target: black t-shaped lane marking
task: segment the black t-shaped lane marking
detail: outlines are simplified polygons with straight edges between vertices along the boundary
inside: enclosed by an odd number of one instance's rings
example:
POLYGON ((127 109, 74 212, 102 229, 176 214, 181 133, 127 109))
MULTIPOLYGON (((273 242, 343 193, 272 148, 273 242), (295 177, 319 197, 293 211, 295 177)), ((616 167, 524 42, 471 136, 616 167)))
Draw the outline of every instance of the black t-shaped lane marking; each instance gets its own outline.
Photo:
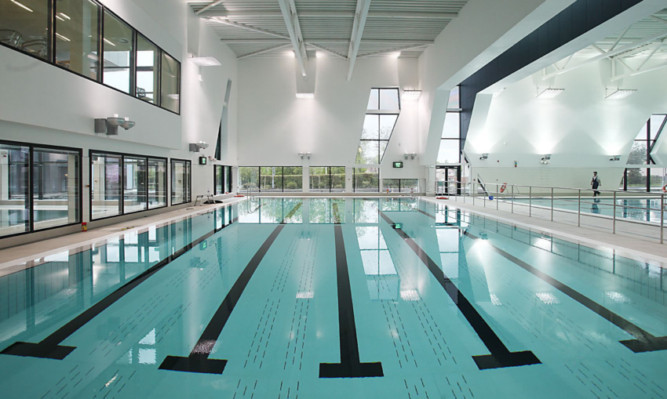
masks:
POLYGON ((339 317, 340 363, 320 363, 319 378, 383 377, 382 366, 380 362, 368 363, 361 363, 359 353, 349 274, 344 241, 340 224, 334 224, 337 279, 338 313, 339 317))
MULTIPOLYGON (((426 266, 435 278, 445 290, 490 352, 490 355, 472 356, 479 369, 486 369, 521 366, 542 363, 531 351, 510 352, 488 324, 479 313, 442 270, 415 241, 399 228, 393 229, 398 233, 426 266)), ((383 219, 392 226, 396 225, 385 213, 381 212, 383 219)))
POLYGON ((279 224, 265 241, 244 269, 222 302, 192 350, 188 357, 174 356, 167 356, 159 367, 159 369, 187 372, 222 374, 228 360, 218 359, 208 359, 224 327, 248 283, 265 255, 286 224, 279 224))
POLYGON ((151 267, 110 294, 89 308, 56 331, 38 343, 16 342, 5 349, 0 353, 21 356, 35 357, 62 360, 72 352, 77 347, 59 345, 63 341, 80 328, 147 279, 192 248, 234 222, 238 219, 234 218, 230 223, 207 233, 151 267))
MULTIPOLYGON (((635 339, 619 341, 635 353, 662 350, 667 350, 667 336, 657 337, 648 332, 626 319, 601 305, 565 284, 559 281, 512 255, 490 244, 489 247, 502 256, 549 284, 563 293, 599 315, 634 337, 635 339)), ((475 240, 479 238, 468 232, 463 233, 468 237, 475 240)))

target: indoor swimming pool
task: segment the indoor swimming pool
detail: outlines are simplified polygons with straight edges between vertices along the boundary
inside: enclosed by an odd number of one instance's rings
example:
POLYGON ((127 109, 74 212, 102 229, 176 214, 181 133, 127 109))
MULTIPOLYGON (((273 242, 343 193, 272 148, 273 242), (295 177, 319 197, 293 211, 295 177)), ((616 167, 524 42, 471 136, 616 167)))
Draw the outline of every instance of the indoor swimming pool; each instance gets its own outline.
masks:
POLYGON ((0 278, 0 391, 5 398, 560 398, 667 398, 664 368, 667 361, 667 274, 658 262, 625 258, 608 247, 591 248, 416 198, 253 198, 168 224, 122 233, 96 245, 37 258, 33 267, 0 278))

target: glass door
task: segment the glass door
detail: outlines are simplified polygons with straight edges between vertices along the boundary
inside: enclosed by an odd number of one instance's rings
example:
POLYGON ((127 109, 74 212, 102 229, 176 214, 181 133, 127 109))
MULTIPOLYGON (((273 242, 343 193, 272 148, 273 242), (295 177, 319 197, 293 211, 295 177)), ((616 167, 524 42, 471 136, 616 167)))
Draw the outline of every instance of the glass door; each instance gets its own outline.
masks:
POLYGON ((460 194, 461 167, 459 165, 455 166, 436 166, 436 195, 456 195, 460 194))

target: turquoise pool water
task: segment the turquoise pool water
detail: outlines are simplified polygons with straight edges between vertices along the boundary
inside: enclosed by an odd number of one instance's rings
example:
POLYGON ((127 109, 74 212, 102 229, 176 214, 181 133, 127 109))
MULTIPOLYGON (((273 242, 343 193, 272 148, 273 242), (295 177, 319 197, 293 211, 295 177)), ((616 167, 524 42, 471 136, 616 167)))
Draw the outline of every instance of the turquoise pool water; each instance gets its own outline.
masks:
MULTIPOLYGON (((634 198, 629 199, 616 199, 616 218, 622 218, 653 223, 660 223, 661 212, 660 211, 660 199, 634 198)), ((576 212, 580 207, 582 213, 597 214, 611 217, 614 213, 614 199, 597 197, 599 198, 586 197, 581 199, 580 205, 577 198, 554 198, 553 205, 555 209, 559 209, 568 210, 576 212)), ((551 198, 534 198, 529 203, 534 206, 551 208, 551 198)), ((526 198, 515 198, 514 201, 522 206, 527 206, 530 201, 526 198)))
POLYGON ((36 267, 0 278, 0 390, 7 398, 342 398, 665 398, 667 394, 663 368, 667 361, 667 306, 665 273, 658 264, 623 258, 610 249, 593 249, 414 199, 281 199, 256 199, 139 233, 129 233, 82 251, 51 255, 36 267))

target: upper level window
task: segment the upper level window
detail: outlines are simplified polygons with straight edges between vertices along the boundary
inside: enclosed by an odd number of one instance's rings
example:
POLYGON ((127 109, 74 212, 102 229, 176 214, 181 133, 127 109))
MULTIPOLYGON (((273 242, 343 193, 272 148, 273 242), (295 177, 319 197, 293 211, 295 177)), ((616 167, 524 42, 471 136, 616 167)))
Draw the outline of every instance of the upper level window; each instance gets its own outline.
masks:
POLYGON ((459 91, 459 87, 457 86, 450 91, 449 101, 447 107, 445 118, 441 135, 441 140, 437 159, 437 163, 442 164, 455 164, 460 163, 461 142, 460 137, 460 114, 459 91))
POLYGON ((180 63, 113 13, 97 0, 8 0, 0 2, 0 45, 12 48, 50 63, 176 113, 180 113, 180 63))
POLYGON ((104 19, 104 26, 103 49, 104 60, 103 71, 103 83, 126 93, 130 93, 131 86, 130 77, 131 57, 133 50, 133 32, 131 27, 105 10, 104 19))
POLYGON ((48 31, 49 1, 45 0, 13 0, 0 2, 0 42, 42 59, 47 60, 49 55, 49 38, 48 31))
POLYGON ((357 153, 355 164, 380 164, 397 120, 400 111, 399 90, 396 88, 373 88, 370 93, 367 111, 364 121, 360 142, 357 153))
POLYGON ((82 0, 62 0, 55 2, 55 60, 56 64, 78 74, 97 80, 99 67, 99 53, 98 44, 99 40, 98 25, 99 6, 93 2, 82 0))

